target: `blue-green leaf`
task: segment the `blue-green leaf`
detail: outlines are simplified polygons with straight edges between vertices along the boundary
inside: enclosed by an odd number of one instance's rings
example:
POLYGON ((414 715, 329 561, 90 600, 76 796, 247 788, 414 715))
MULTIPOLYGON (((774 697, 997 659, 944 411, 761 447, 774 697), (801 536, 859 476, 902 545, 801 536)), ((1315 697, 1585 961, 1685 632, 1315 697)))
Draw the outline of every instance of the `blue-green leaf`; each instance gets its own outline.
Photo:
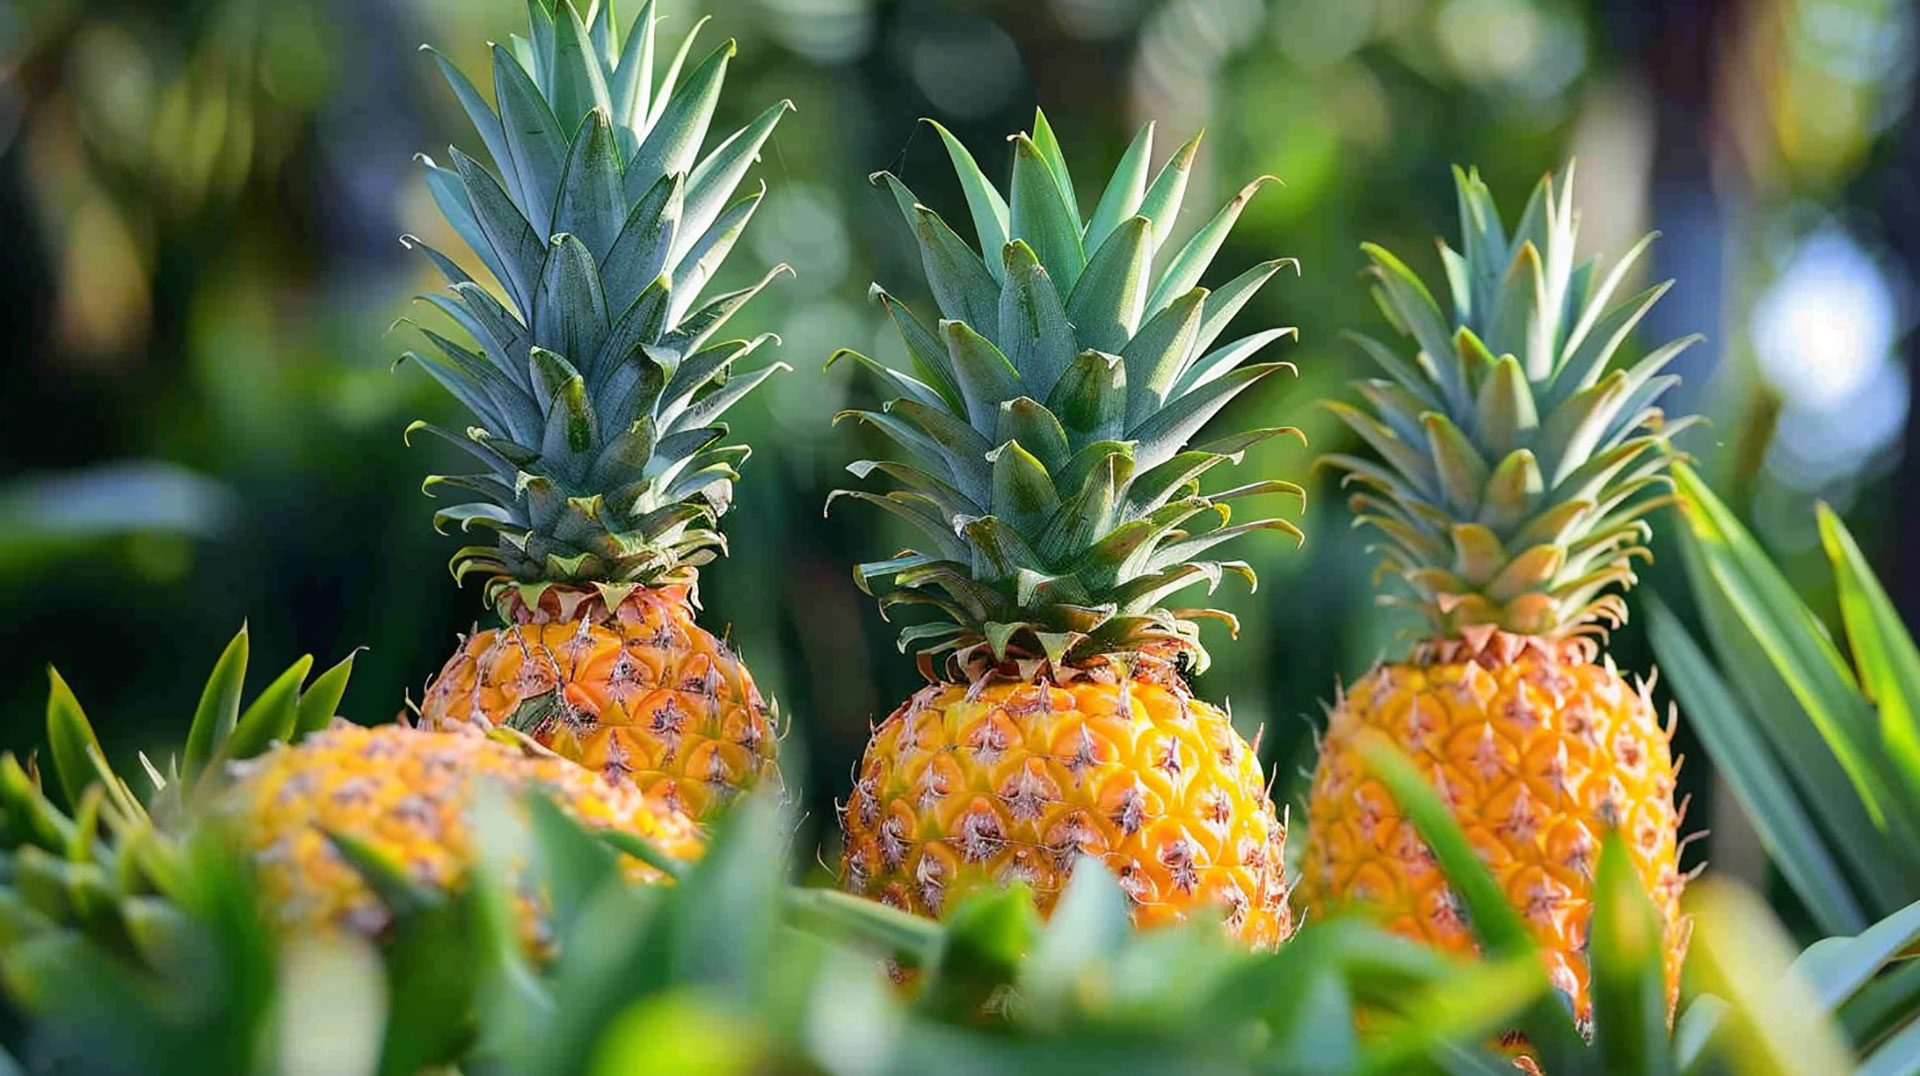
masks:
POLYGON ((597 263, 606 258, 630 211, 624 195, 619 154, 605 112, 594 111, 583 121, 569 154, 554 216, 553 232, 574 234, 582 241, 597 263))
POLYGON ((1251 198, 1266 184, 1279 182, 1274 176, 1263 175, 1246 185, 1212 218, 1198 230, 1172 259, 1145 306, 1150 314, 1161 309, 1198 284, 1251 198))
POLYGON ((1013 239, 1025 239, 1062 290, 1070 293, 1086 263, 1079 224, 1054 173, 1033 141, 1025 136, 1015 136, 1013 173, 1010 204, 1010 233, 1013 239))
POLYGON ((1152 221, 1152 247, 1155 252, 1167 241, 1177 217, 1194 160, 1204 131, 1180 147, 1164 165, 1142 198, 1137 214, 1152 221))
POLYGON ((1014 240, 1005 247, 1005 262, 998 314, 999 344, 1029 391, 1042 397, 1051 389, 1075 355, 1075 336, 1057 288, 1024 240, 1014 240))
POLYGON ((946 127, 930 119, 925 121, 937 132, 947 151, 966 198, 978 237, 979 247, 987 267, 998 280, 1002 274, 1002 265, 997 254, 1009 241, 1009 209, 1002 195, 984 175, 970 152, 946 127))
POLYGON ((1119 354, 1138 329, 1144 307, 1150 276, 1152 222, 1142 216, 1132 216, 1119 223, 1093 255, 1071 293, 1066 306, 1067 317, 1075 327, 1077 341, 1082 348, 1119 354))
POLYGON ((969 424, 984 435, 996 428, 1000 404, 1023 394, 1021 376, 998 347, 963 322, 947 320, 941 323, 941 330, 946 340, 947 350, 961 395, 966 404, 969 424))
POLYGON ((711 52, 674 91, 628 165, 627 177, 631 195, 649 187, 661 176, 688 172, 693 166, 706 135, 735 46, 731 40, 711 52))
POLYGON ((1116 167, 1087 225, 1083 238, 1083 249, 1097 251, 1120 223, 1138 213, 1145 191, 1150 162, 1154 125, 1150 120, 1139 131, 1116 167))
MULTIPOLYGON (((539 89, 518 62, 503 48, 496 45, 493 50, 495 87, 505 139, 513 168, 521 182, 516 214, 523 215, 541 240, 552 234, 551 217, 567 152, 568 129, 564 131, 539 89)), ((486 212, 476 197, 476 208, 485 224, 486 212)), ((569 121, 569 128, 580 121, 569 121)))

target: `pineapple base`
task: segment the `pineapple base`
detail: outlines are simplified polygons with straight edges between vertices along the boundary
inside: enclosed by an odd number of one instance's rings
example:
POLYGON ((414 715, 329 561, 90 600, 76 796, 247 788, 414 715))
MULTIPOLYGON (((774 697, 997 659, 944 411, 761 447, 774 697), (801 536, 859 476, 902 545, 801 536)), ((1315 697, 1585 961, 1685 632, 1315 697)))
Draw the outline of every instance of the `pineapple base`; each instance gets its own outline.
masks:
POLYGON ((1684 880, 1677 867, 1679 814, 1674 802, 1676 768, 1670 749, 1671 728, 1660 725, 1646 689, 1629 684, 1608 661, 1588 662, 1580 645, 1481 648, 1472 660, 1379 665, 1342 694, 1332 714, 1312 786, 1308 816, 1313 820, 1301 881, 1311 908, 1325 915, 1359 904, 1399 933, 1453 953, 1472 954, 1477 948, 1455 897, 1426 847, 1384 786, 1371 778, 1354 742, 1365 729, 1379 730, 1394 741, 1425 771, 1543 950, 1553 983, 1570 997, 1582 1024, 1590 1019, 1589 971, 1585 951, 1595 869, 1605 826, 1617 827, 1630 846, 1638 874, 1664 923, 1669 1010, 1676 999, 1690 925, 1679 909, 1684 880))
POLYGON ((468 636, 427 690, 420 712, 423 723, 441 729, 476 723, 514 727, 560 755, 617 780, 631 780, 647 793, 703 821, 711 818, 734 794, 763 780, 777 780, 777 731, 749 672, 723 641, 695 623, 686 586, 631 589, 611 607, 598 591, 548 587, 532 606, 508 589, 502 614, 508 625, 468 636))
MULTIPOLYGON (((238 781, 227 793, 227 814, 256 865, 268 903, 287 930, 343 930, 377 938, 391 925, 390 911, 328 837, 329 832, 356 839, 397 864, 417 884, 450 891, 462 887, 475 858, 469 813, 479 780, 496 781, 510 791, 541 790, 581 823, 596 829, 617 829, 647 838, 676 858, 697 859, 704 844, 697 824, 627 784, 616 785, 566 761, 465 729, 442 733, 396 725, 361 727, 342 723, 232 767, 238 781)), ((522 893, 519 900, 523 935, 532 951, 544 951, 547 941, 539 894, 522 893)), ((621 856, 622 870, 635 883, 662 882, 664 875, 635 857, 621 856)))
POLYGON ((1117 658, 1096 666, 1023 676, 990 671, 970 684, 935 683, 921 689, 873 732, 843 816, 846 845, 841 871, 843 888, 907 911, 938 918, 973 891, 1024 881, 1034 889, 1043 915, 1051 910, 1080 853, 1098 857, 1117 875, 1131 900, 1133 921, 1142 928, 1180 922, 1196 912, 1221 916, 1234 936, 1253 947, 1272 948, 1293 931, 1284 874, 1284 827, 1274 811, 1255 753, 1219 709, 1195 699, 1170 662, 1142 655, 1126 667, 1117 658))

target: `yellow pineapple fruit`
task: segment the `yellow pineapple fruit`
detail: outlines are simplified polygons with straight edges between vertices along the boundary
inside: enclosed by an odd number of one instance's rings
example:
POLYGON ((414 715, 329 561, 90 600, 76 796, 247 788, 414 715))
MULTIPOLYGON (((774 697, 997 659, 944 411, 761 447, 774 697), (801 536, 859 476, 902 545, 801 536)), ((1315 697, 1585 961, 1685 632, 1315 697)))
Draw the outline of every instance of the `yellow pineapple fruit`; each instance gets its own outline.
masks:
POLYGON ((453 169, 424 160, 429 188, 451 228, 505 290, 505 305, 451 260, 414 239, 448 278, 449 294, 426 297, 470 339, 464 343, 424 330, 433 351, 413 356, 472 413, 461 432, 417 423, 481 459, 482 473, 429 478, 429 488, 456 488, 480 500, 439 512, 434 522, 493 531, 496 543, 463 547, 453 559, 455 578, 479 572, 503 625, 466 638, 427 692, 420 716, 431 726, 513 725, 554 749, 706 817, 736 790, 777 776, 775 719, 726 645, 693 621, 698 570, 725 550, 719 526, 748 447, 727 444, 723 412, 780 367, 735 368, 769 338, 715 340, 727 320, 769 281, 702 300, 702 290, 730 253, 765 191, 733 195, 789 104, 783 101, 700 155, 734 45, 728 41, 679 77, 692 37, 657 85, 653 75, 655 5, 646 3, 628 35, 617 34, 607 4, 596 4, 584 22, 570 0, 531 4, 527 56, 496 45, 491 72, 498 113, 452 64, 440 65, 494 161, 496 172, 452 148, 453 169))
POLYGON ((903 630, 930 682, 874 731, 843 814, 845 888, 920 914, 942 916, 972 889, 1025 881, 1049 910, 1080 855, 1095 857, 1120 878, 1142 927, 1215 914, 1248 945, 1271 947, 1290 935, 1282 826, 1254 752, 1221 710, 1195 698, 1184 676, 1207 665, 1193 618, 1225 613, 1167 607, 1167 596, 1193 583, 1252 573, 1244 564, 1206 559, 1213 545, 1258 529, 1300 534, 1289 522, 1257 516, 1228 526, 1227 501, 1300 488, 1271 480, 1203 494, 1202 474, 1285 429, 1244 430, 1189 448, 1190 439, 1230 399, 1286 364, 1241 364, 1290 329, 1271 329, 1213 347, 1236 311, 1287 262, 1266 262, 1212 292, 1196 284, 1260 180, 1243 190, 1182 246, 1164 250, 1199 140, 1185 144, 1150 183, 1151 126, 1135 140, 1091 215, 1083 221, 1053 132, 1038 114, 1033 133, 1015 136, 1010 200, 988 183, 965 148, 941 130, 971 207, 984 259, 891 175, 880 174, 917 239, 941 319, 933 330, 882 290, 874 292, 902 333, 915 372, 897 372, 857 355, 899 393, 883 410, 850 412, 898 441, 910 460, 853 464, 857 477, 881 472, 899 485, 893 492, 842 491, 909 519, 924 536, 922 548, 856 569, 863 589, 890 577, 881 609, 930 608, 943 618, 903 630))
MULTIPOLYGON (((411 882, 434 889, 455 890, 463 886, 476 858, 470 813, 482 782, 494 782, 510 793, 546 793, 577 822, 592 828, 623 831, 646 839, 674 858, 697 859, 703 846, 699 827, 690 818, 643 794, 630 783, 615 783, 563 759, 471 729, 442 733, 398 725, 363 727, 342 723, 231 766, 237 781, 224 795, 225 813, 259 872, 263 894, 287 929, 345 930, 378 937, 391 923, 391 911, 334 843, 337 836, 355 841, 400 867, 411 882)), ((522 932, 536 949, 546 944, 539 893, 521 893, 522 932)), ((623 871, 634 882, 662 882, 660 871, 631 856, 621 856, 623 871)))
POLYGON ((630 780, 672 807, 706 819, 738 789, 774 772, 775 733, 752 677, 724 642, 695 624, 684 586, 636 588, 610 610, 598 593, 548 589, 531 608, 511 589, 503 606, 510 627, 471 635, 429 688, 422 709, 436 725, 500 724, 522 731, 559 754, 616 780, 630 780))
POLYGON ((1337 697, 1313 781, 1302 887, 1311 908, 1325 912, 1362 904, 1399 932, 1458 953, 1475 949, 1463 912, 1423 843, 1356 751, 1362 734, 1376 729, 1398 744, 1428 774, 1543 949, 1551 977, 1584 1023, 1592 1013, 1585 942, 1592 910, 1593 871, 1605 828, 1620 829, 1664 924, 1669 1004, 1676 996, 1689 925, 1682 915, 1671 728, 1656 715, 1646 683, 1630 683, 1602 652, 1605 628, 1624 620, 1634 558, 1646 555, 1647 513, 1662 502, 1668 438, 1688 422, 1667 422, 1656 401, 1678 379, 1660 371, 1695 338, 1671 341, 1625 369, 1607 369, 1620 343, 1668 286, 1663 283, 1613 306, 1613 295, 1647 239, 1602 277, 1597 258, 1576 265, 1570 182, 1541 181, 1511 239, 1478 173, 1456 172, 1464 229, 1462 252, 1441 246, 1455 307, 1450 321, 1417 278, 1387 251, 1368 245, 1379 300, 1391 323, 1416 341, 1412 358, 1368 338, 1359 341, 1390 376, 1356 385, 1372 411, 1331 404, 1385 462, 1333 455, 1328 461, 1347 473, 1357 520, 1378 530, 1383 573, 1401 579, 1411 595, 1382 598, 1424 613, 1425 635, 1405 661, 1379 665, 1337 697))

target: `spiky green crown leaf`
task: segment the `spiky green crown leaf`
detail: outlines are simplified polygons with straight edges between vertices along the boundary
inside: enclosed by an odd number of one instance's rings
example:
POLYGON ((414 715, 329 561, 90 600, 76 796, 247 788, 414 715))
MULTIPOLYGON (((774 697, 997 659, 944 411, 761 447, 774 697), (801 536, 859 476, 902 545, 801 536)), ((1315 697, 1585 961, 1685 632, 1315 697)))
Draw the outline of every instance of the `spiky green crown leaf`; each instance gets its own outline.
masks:
POLYGON ((1557 638, 1590 634, 1625 619, 1625 601, 1609 587, 1634 583, 1633 559, 1646 555, 1650 530, 1643 517, 1662 501, 1669 437, 1695 420, 1668 422, 1657 401, 1679 378, 1661 371, 1699 336, 1670 341, 1624 369, 1608 369, 1615 354, 1671 280, 1615 304, 1614 295, 1653 236, 1645 237, 1603 275, 1598 255, 1576 264, 1571 179, 1540 181, 1510 238, 1480 176, 1455 168, 1464 250, 1440 245, 1455 309, 1444 313, 1422 282, 1390 252, 1367 243, 1376 298, 1389 321, 1418 347, 1412 359, 1369 337, 1354 338, 1389 376, 1355 383, 1368 408, 1329 404, 1379 455, 1380 462, 1336 454, 1326 461, 1345 470, 1358 523, 1377 529, 1383 568, 1402 576, 1439 639, 1487 630, 1557 638))
POLYGON ((463 547, 452 559, 455 576, 486 572, 496 593, 507 583, 692 583, 698 567, 725 549, 717 525, 748 447, 724 444, 723 412, 780 366, 776 363, 736 377, 734 368, 768 338, 711 342, 724 323, 784 266, 751 287, 702 300, 702 290, 727 257, 762 198, 764 187, 736 199, 735 191, 790 102, 779 102, 701 157, 734 44, 720 45, 682 77, 698 24, 655 82, 655 4, 648 0, 625 38, 617 34, 610 0, 580 15, 570 0, 531 0, 529 36, 492 49, 497 112, 453 64, 434 56, 494 162, 494 171, 453 147, 449 169, 421 156, 432 195, 449 224, 498 281, 511 305, 504 305, 443 255, 409 236, 447 275, 449 292, 423 297, 465 329, 477 350, 426 330, 433 354, 410 353, 471 412, 476 424, 462 433, 416 423, 466 449, 486 464, 483 473, 427 479, 477 495, 479 500, 437 512, 434 523, 495 531, 497 544, 463 547))
POLYGON ((1020 655, 1067 663, 1162 643, 1188 647, 1204 666, 1193 618, 1225 612, 1169 608, 1168 596, 1197 582, 1215 586, 1226 571, 1254 579, 1244 562, 1207 559, 1215 545, 1257 529, 1301 533, 1285 520, 1258 517, 1230 525, 1228 501, 1261 493, 1302 494, 1292 482, 1264 481, 1206 494, 1202 474, 1289 427, 1241 431, 1190 449, 1189 440, 1237 394, 1289 364, 1246 362, 1289 329, 1268 329, 1215 347, 1234 315, 1291 259, 1266 261, 1214 291, 1196 286, 1249 199, 1270 177, 1248 184, 1179 248, 1167 247, 1199 140, 1188 141, 1149 182, 1152 124, 1138 133, 1089 217, 1082 217, 1065 160, 1044 115, 1036 114, 1033 134, 1016 134, 1009 195, 994 189, 963 145, 936 124, 966 195, 982 256, 891 174, 878 174, 916 238, 940 319, 932 329, 879 286, 872 291, 900 330, 913 365, 911 375, 855 355, 900 394, 880 410, 845 413, 887 433, 905 452, 907 462, 859 461, 849 467, 860 478, 879 471, 896 483, 892 492, 838 491, 907 518, 925 535, 924 547, 855 570, 863 590, 891 578, 880 607, 929 606, 945 619, 904 629, 901 647, 918 646, 924 666, 984 646, 996 661, 1020 655))
POLYGON ((250 637, 244 625, 221 655, 207 681, 180 754, 158 767, 142 753, 143 776, 130 783, 110 766, 92 723, 64 679, 50 666, 46 718, 48 774, 31 755, 24 765, 10 752, 0 755, 0 952, 80 936, 137 965, 155 964, 175 948, 180 888, 191 881, 184 843, 208 794, 224 784, 230 764, 252 757, 277 742, 292 742, 332 722, 352 671, 353 654, 311 680, 312 656, 303 656, 243 705, 250 637))

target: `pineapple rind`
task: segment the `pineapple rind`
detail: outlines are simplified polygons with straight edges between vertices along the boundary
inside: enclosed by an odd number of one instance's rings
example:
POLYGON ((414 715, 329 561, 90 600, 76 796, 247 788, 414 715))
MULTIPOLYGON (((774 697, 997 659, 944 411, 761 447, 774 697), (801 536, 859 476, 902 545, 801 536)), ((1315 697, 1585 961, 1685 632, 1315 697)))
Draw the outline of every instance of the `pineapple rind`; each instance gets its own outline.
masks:
POLYGON ((594 4, 585 23, 570 0, 538 0, 528 6, 533 29, 521 50, 493 47, 494 108, 450 62, 435 56, 494 163, 494 171, 455 148, 447 169, 422 156, 430 191, 450 227, 498 281, 505 304, 450 259, 410 236, 448 278, 448 293, 422 297, 455 322, 470 340, 464 344, 423 329, 432 351, 408 354, 447 388, 473 416, 465 431, 415 424, 464 448, 486 466, 480 474, 429 477, 428 488, 451 487, 480 498, 436 513, 435 526, 492 531, 497 542, 462 548, 452 559, 456 578, 475 571, 492 581, 493 598, 507 582, 686 584, 725 547, 717 526, 748 448, 724 443, 723 413, 780 365, 733 371, 771 337, 714 341, 717 331, 782 268, 750 287, 704 300, 700 297, 759 205, 765 187, 736 199, 735 191, 790 103, 782 101, 700 157, 734 45, 725 42, 680 77, 694 33, 656 85, 653 70, 655 9, 648 1, 625 36, 609 23, 611 4, 594 4))
POLYGON ((1368 771, 1353 742, 1364 729, 1379 729, 1424 767, 1545 951, 1552 977, 1584 1021, 1591 1015, 1585 947, 1596 855, 1606 828, 1619 827, 1664 923, 1670 1006, 1676 994, 1688 929, 1681 915, 1674 759, 1646 692, 1626 684, 1600 650, 1607 628, 1624 620, 1634 560, 1647 555, 1647 514, 1661 504, 1672 435, 1693 420, 1668 421, 1657 401, 1678 379, 1662 371, 1695 337, 1668 342, 1631 365, 1609 370, 1618 348, 1668 285, 1616 302, 1614 296, 1650 236, 1603 274, 1597 257, 1576 264, 1571 181, 1541 180, 1511 236, 1478 173, 1455 170, 1463 233, 1460 251, 1441 245, 1453 308, 1445 312, 1422 282, 1390 252, 1368 244, 1377 299, 1390 322, 1417 346, 1411 357, 1363 336, 1359 341, 1388 377, 1356 383, 1366 408, 1330 404, 1379 457, 1328 456, 1346 475, 1357 520, 1377 531, 1383 574, 1401 579, 1411 596, 1386 599, 1422 612, 1427 623, 1407 662, 1378 666, 1341 698, 1331 717, 1314 780, 1304 886, 1316 910, 1368 905, 1396 929, 1452 950, 1471 950, 1472 938, 1428 850, 1368 771))
MULTIPOLYGON (((697 858, 703 848, 700 830, 692 820, 628 785, 618 785, 562 759, 538 755, 470 730, 446 733, 393 725, 364 727, 341 724, 234 766, 239 780, 224 796, 225 812, 258 869, 262 887, 280 925, 288 930, 343 930, 377 937, 392 923, 392 913, 329 838, 330 833, 353 838, 400 865, 412 882, 449 891, 463 886, 476 857, 469 813, 481 781, 494 781, 509 791, 549 794, 575 820, 591 828, 620 830, 647 838, 676 858, 697 858)), ((530 940, 544 937, 539 894, 520 894, 524 933, 530 940)), ((660 872, 634 857, 621 856, 622 870, 635 882, 663 882, 660 872)))
POLYGON ((779 782, 776 760, 779 731, 748 670, 724 642, 695 623, 685 587, 631 590, 611 608, 587 596, 549 589, 533 607, 519 606, 507 626, 471 635, 433 681, 422 703, 422 721, 432 726, 513 725, 553 751, 613 780, 634 782, 649 796, 702 820, 710 818, 739 791, 765 781, 779 782), (567 597, 586 598, 580 605, 565 604, 567 597))
POLYGON ((1088 674, 1054 680, 991 676, 974 685, 932 684, 919 691, 874 732, 843 815, 847 840, 841 873, 845 888, 911 912, 939 917, 972 892, 1022 881, 1033 887, 1043 913, 1050 910, 1080 855, 1096 857, 1119 877, 1139 926, 1165 925, 1197 915, 1218 915, 1234 935, 1252 947, 1271 948, 1292 933, 1284 866, 1285 829, 1268 797, 1256 755, 1221 710, 1193 697, 1171 667, 1149 663, 1119 675, 1088 674))
POLYGON ((1572 999, 1578 1020, 1592 1015, 1585 941, 1592 910, 1594 871, 1605 826, 1618 826, 1663 924, 1669 1006, 1676 1000, 1690 924, 1679 908, 1684 879, 1677 867, 1679 814, 1674 805, 1675 769, 1668 728, 1661 726, 1645 685, 1635 688, 1608 663, 1565 660, 1534 650, 1505 663, 1383 664, 1344 692, 1332 715, 1307 806, 1312 835, 1302 867, 1302 892, 1317 911, 1362 906, 1396 932, 1460 954, 1477 951, 1457 900, 1423 842, 1355 748, 1365 730, 1378 730, 1400 745, 1432 781, 1539 944, 1554 984, 1572 999))

